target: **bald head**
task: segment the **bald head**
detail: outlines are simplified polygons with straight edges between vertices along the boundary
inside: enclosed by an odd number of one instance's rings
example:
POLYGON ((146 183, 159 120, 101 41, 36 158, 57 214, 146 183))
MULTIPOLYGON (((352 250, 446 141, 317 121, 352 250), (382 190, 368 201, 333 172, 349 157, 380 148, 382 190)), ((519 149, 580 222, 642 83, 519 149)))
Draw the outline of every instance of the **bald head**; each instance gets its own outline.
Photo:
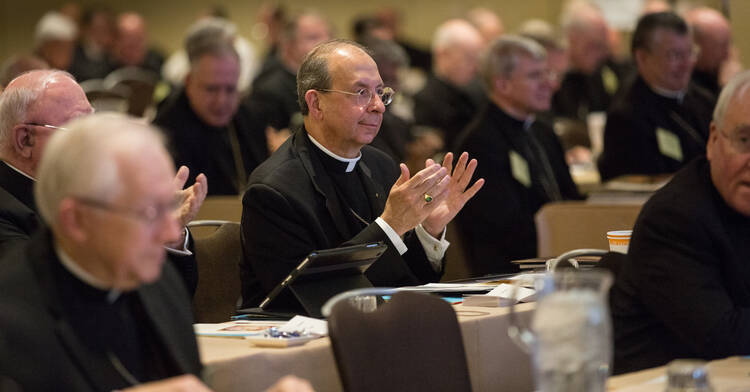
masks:
POLYGON ((71 119, 87 114, 93 111, 83 91, 70 74, 57 70, 37 70, 23 74, 10 82, 0 98, 0 158, 32 177, 36 175, 36 169, 41 159, 47 139, 57 130, 53 128, 62 126, 71 119))
POLYGON ((713 73, 718 73, 721 64, 728 58, 731 41, 731 29, 728 20, 719 12, 713 9, 706 7, 699 7, 692 10, 685 15, 686 20, 693 30, 695 43, 699 46, 700 50, 695 67, 701 71, 713 73))
POLYGON ((116 28, 116 38, 114 48, 114 54, 118 61, 127 66, 138 66, 142 63, 147 51, 147 33, 145 20, 139 14, 131 12, 127 12, 118 16, 116 28))
POLYGON ((504 26, 502 21, 496 13, 486 8, 480 7, 476 7, 467 12, 467 19, 475 26, 482 36, 486 44, 488 44, 504 33, 504 26))
POLYGON ((597 70, 610 54, 608 39, 608 26, 600 10, 593 6, 586 3, 575 3, 569 7, 563 15, 561 24, 565 32, 568 42, 570 61, 570 67, 585 74, 590 74, 597 70))
POLYGON ((463 86, 469 83, 476 75, 479 55, 484 45, 484 40, 478 30, 467 21, 460 19, 451 19, 440 25, 435 31, 432 44, 433 62, 433 71, 440 78, 456 86, 463 86))

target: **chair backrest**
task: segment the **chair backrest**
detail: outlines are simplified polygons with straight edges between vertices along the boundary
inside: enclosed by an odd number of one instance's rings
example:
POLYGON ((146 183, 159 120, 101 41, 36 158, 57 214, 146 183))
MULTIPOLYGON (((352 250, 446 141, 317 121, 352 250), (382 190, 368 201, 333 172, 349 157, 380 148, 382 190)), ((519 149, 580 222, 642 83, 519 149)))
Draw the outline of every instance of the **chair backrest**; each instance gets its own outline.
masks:
POLYGON ((328 320, 329 333, 344 391, 350 392, 387 391, 471 391, 471 385, 463 342, 455 312, 449 304, 440 298, 427 294, 408 292, 399 292, 387 303, 370 313, 363 313, 356 309, 347 300, 335 304, 328 320))
POLYGON ((153 102, 154 91, 159 80, 159 75, 151 71, 135 67, 125 67, 112 71, 104 80, 105 85, 110 88, 117 86, 126 86, 131 89, 131 93, 129 97, 128 113, 134 116, 142 116, 146 110, 153 102))
MULTIPOLYGON (((210 196, 205 199, 195 219, 196 220, 220 220, 238 222, 241 220, 242 210, 242 202, 240 196, 210 196)), ((213 233, 213 229, 208 229, 199 227, 191 230, 191 234, 196 238, 204 237, 213 233)))
POLYGON ((86 95, 91 105, 97 112, 112 111, 122 113, 127 113, 131 91, 127 86, 119 86, 107 87, 102 79, 90 79, 80 83, 81 87, 86 95))
POLYGON ((538 242, 538 253, 539 257, 555 256, 572 249, 586 248, 609 249, 609 245, 606 236, 606 231, 632 229, 642 205, 630 204, 594 204, 578 201, 566 201, 545 204, 535 216, 538 242))
POLYGON ((198 268, 199 279, 197 288, 193 300, 193 306, 196 322, 208 323, 229 321, 230 316, 234 314, 240 293, 239 264, 241 255, 240 232, 240 224, 235 222, 228 222, 220 225, 213 234, 207 237, 196 238, 194 246, 198 268))

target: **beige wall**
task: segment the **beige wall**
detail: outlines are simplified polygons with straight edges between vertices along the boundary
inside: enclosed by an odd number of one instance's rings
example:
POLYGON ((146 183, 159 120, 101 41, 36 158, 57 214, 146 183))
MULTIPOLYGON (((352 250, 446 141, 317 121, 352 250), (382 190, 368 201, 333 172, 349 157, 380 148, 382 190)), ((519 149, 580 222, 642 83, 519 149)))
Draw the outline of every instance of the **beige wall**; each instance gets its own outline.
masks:
MULTIPOLYGON (((313 2, 291 0, 285 2, 290 10, 299 10, 311 4, 329 17, 339 32, 339 36, 348 37, 350 33, 349 23, 356 15, 373 11, 382 6, 395 6, 403 11, 404 33, 407 37, 425 45, 429 43, 431 33, 438 24, 447 18, 460 15, 472 6, 483 4, 499 13, 505 21, 508 28, 513 29, 527 18, 536 17, 552 21, 559 11, 561 0, 499 0, 489 4, 475 0, 462 1, 450 0, 382 0, 375 2, 336 0, 320 0, 313 2)), ((255 17, 260 1, 238 0, 214 1, 198 0, 166 1, 152 0, 131 0, 126 3, 112 0, 99 1, 110 6, 116 11, 134 10, 143 13, 149 25, 152 42, 168 52, 180 46, 183 32, 206 5, 216 3, 224 4, 243 35, 251 38, 252 28, 256 21, 255 17)), ((34 25, 40 16, 47 10, 60 4, 61 0, 0 0, 0 60, 11 54, 31 48, 34 25)))
MULTIPOLYGON (((563 0, 496 0, 492 2, 473 0, 462 1, 450 0, 381 0, 371 3, 343 0, 319 0, 313 3, 301 0, 289 0, 284 2, 292 11, 301 9, 312 4, 329 17, 338 30, 339 36, 349 37, 349 24, 356 15, 372 11, 382 6, 395 6, 403 11, 404 36, 428 46, 431 33, 440 22, 450 17, 459 16, 472 6, 483 5, 496 11, 504 19, 507 29, 512 31, 525 19, 535 17, 556 23, 563 0)), ((182 34, 203 7, 209 4, 224 4, 243 35, 250 38, 260 0, 228 0, 222 1, 192 0, 168 1, 150 0, 129 0, 126 7, 122 1, 104 0, 95 2, 107 4, 116 11, 134 10, 142 13, 149 24, 152 42, 166 52, 170 52, 181 45, 182 34)), ((45 10, 58 6, 62 0, 0 0, 0 61, 15 53, 31 49, 34 25, 45 10)), ((750 41, 741 38, 750 35, 750 24, 733 23, 735 42, 742 55, 743 63, 750 64, 750 41)), ((731 18, 736 21, 750 20, 750 0, 731 0, 731 18)), ((703 0, 702 3, 717 7, 723 0, 703 0)), ((93 1, 82 1, 85 6, 93 1)))

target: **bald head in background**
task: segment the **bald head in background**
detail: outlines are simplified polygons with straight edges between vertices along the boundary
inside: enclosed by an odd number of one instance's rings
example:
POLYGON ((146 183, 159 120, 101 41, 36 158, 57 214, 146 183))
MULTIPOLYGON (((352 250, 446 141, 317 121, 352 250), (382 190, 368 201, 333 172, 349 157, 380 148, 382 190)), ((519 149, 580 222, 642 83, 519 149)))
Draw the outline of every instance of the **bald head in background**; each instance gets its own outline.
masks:
POLYGON ((717 96, 720 89, 719 76, 722 65, 729 59, 731 43, 731 28, 729 22, 724 15, 714 9, 706 7, 698 7, 688 12, 685 16, 686 21, 692 29, 695 44, 700 48, 695 64, 693 80, 703 87, 708 89, 717 96))
POLYGON ((594 6, 586 3, 579 2, 572 5, 563 16, 561 24, 567 37, 571 68, 584 74, 591 74, 597 70, 609 56, 609 45, 607 40, 608 32, 608 26, 600 10, 594 6))

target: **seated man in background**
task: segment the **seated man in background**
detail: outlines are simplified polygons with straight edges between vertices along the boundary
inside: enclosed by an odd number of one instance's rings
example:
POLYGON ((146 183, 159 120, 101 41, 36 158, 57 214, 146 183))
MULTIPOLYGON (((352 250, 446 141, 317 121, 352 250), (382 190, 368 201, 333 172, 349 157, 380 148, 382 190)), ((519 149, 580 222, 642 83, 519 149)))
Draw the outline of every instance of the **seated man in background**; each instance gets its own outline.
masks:
POLYGON ((175 211, 174 168, 156 130, 134 119, 114 114, 102 114, 74 120, 67 131, 52 137, 40 166, 34 197, 45 225, 25 247, 17 248, 0 262, 0 341, 4 345, 0 359, 0 374, 26 390, 110 391, 136 386, 141 390, 174 390, 207 391, 197 378, 202 368, 193 331, 189 299, 177 273, 165 260, 164 246, 179 239, 181 227, 175 211))
POLYGON ((476 160, 468 161, 467 153, 461 156, 451 177, 452 155, 447 156, 443 167, 429 160, 426 168, 412 176, 403 163, 400 170, 385 153, 367 145, 378 134, 386 104, 390 103, 393 91, 384 86, 374 61, 360 45, 349 41, 334 40, 318 46, 307 55, 300 68, 297 79, 299 105, 304 117, 304 127, 295 133, 266 161, 252 173, 248 189, 243 198, 242 230, 243 260, 241 264, 243 307, 257 306, 261 299, 279 283, 313 250, 380 241, 388 244, 387 252, 364 273, 374 285, 395 286, 438 281, 443 272, 443 256, 448 244, 444 239, 446 225, 483 184, 483 179, 466 189, 476 166, 476 160))
POLYGON ((458 149, 469 153, 483 164, 477 169, 477 176, 487 179, 484 191, 468 202, 456 219, 469 266, 473 275, 514 272, 519 269, 509 261, 533 257, 537 255, 537 241, 534 214, 547 202, 581 198, 569 172, 560 143, 549 125, 536 120, 535 115, 549 109, 552 90, 550 73, 544 48, 532 39, 506 35, 491 44, 481 58, 480 73, 491 102, 477 117, 459 139, 458 149))
POLYGON ((719 11, 706 7, 699 7, 692 10, 685 15, 687 22, 692 29, 695 42, 700 48, 692 75, 692 81, 697 85, 707 90, 717 97, 721 89, 720 73, 723 65, 729 59, 731 44, 731 28, 727 19, 719 11))
POLYGON ((117 16, 115 38, 111 51, 110 64, 110 69, 115 70, 124 67, 136 67, 153 72, 154 74, 159 75, 164 61, 164 56, 159 52, 153 48, 149 47, 147 27, 144 19, 140 14, 133 12, 125 12, 117 16))
POLYGON ((277 130, 288 129, 295 130, 301 126, 302 119, 299 113, 296 91, 296 74, 306 54, 319 43, 329 40, 332 36, 331 27, 326 19, 320 14, 308 11, 295 16, 284 27, 275 61, 268 61, 254 81, 252 92, 244 104, 248 106, 253 116, 263 127, 270 126, 277 130))
POLYGON ((690 32, 684 20, 670 11, 645 15, 639 20, 632 39, 632 53, 637 66, 638 77, 620 92, 608 112, 604 135, 604 147, 598 163, 602 179, 607 180, 624 174, 672 174, 693 158, 704 153, 715 99, 706 91, 690 82, 691 73, 695 62, 696 53, 690 32))
MULTIPOLYGON (((44 154, 46 143, 49 137, 60 130, 64 123, 74 118, 90 114, 93 110, 81 88, 68 73, 56 70, 39 70, 26 73, 13 80, 0 96, 0 257, 14 247, 25 244, 40 225, 32 192, 39 164, 44 154)), ((195 259, 190 250, 188 231, 184 228, 181 238, 170 244, 170 260, 182 275, 190 293, 194 292, 197 285, 197 270, 195 259)), ((205 175, 199 175, 194 185, 180 192, 183 201, 180 207, 180 219, 183 226, 193 219, 205 198, 207 183, 205 175)), ((188 169, 183 167, 170 183, 177 190, 181 189, 188 175, 188 169)))
POLYGON ((452 19, 441 24, 434 33, 432 46, 433 68, 422 90, 414 96, 414 114, 415 124, 433 127, 442 130, 446 148, 450 149, 461 131, 466 127, 483 103, 482 92, 472 88, 476 77, 479 54, 484 44, 484 40, 478 31, 466 20, 452 19))
POLYGON ((723 89, 713 116, 705 157, 695 159, 675 175, 672 181, 656 193, 645 205, 635 225, 626 261, 619 269, 611 294, 611 305, 614 324, 615 350, 614 372, 620 373, 658 366, 677 358, 717 359, 729 356, 750 354, 750 237, 750 72, 744 72, 736 77, 723 89))
POLYGON ((228 35, 222 30, 206 25, 204 29, 194 32, 188 38, 185 44, 190 64, 190 70, 185 80, 185 87, 160 109, 153 123, 163 128, 168 138, 169 147, 176 164, 187 166, 192 173, 204 173, 212 180, 208 195, 238 195, 245 187, 247 178, 254 168, 268 156, 268 147, 263 129, 252 119, 246 108, 239 106, 239 93, 237 87, 239 75, 239 58, 233 44, 234 36, 228 35))

